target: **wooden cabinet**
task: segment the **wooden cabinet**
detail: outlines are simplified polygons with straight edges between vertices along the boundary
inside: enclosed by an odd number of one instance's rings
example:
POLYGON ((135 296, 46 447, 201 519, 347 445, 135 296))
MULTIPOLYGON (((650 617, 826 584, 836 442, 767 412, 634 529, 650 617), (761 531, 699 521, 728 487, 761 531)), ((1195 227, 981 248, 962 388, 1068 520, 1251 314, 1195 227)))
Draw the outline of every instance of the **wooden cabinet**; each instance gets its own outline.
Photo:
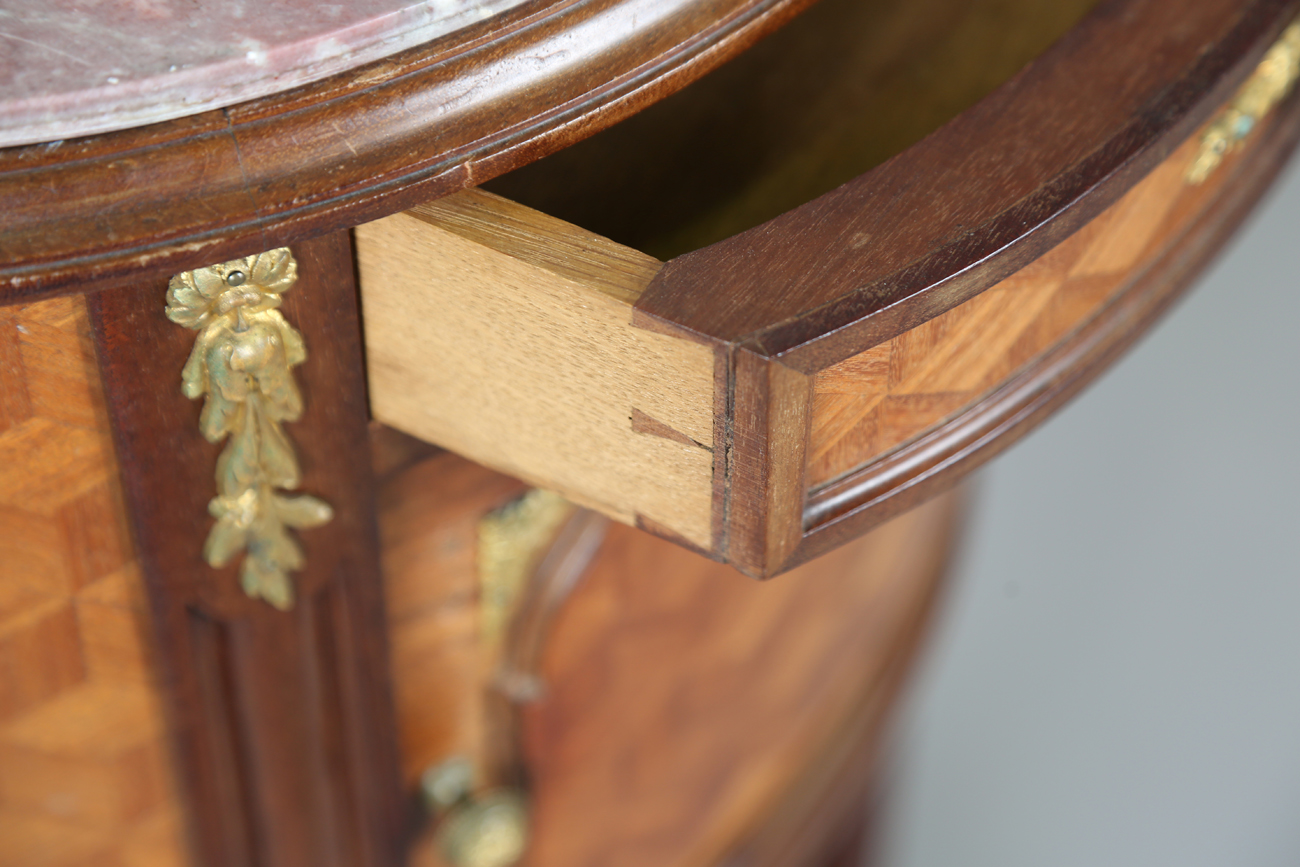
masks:
POLYGON ((0 553, 0 859, 25 864, 272 866, 505 863, 522 840, 526 865, 823 864, 851 849, 862 824, 880 728, 917 647, 961 518, 957 483, 1087 385, 1179 295, 1264 191, 1300 136, 1298 4, 1279 0, 1110 0, 1099 4, 854 2, 538 0, 293 90, 144 126, 0 149, 0 553), (419 792, 443 798, 431 823, 419 792))

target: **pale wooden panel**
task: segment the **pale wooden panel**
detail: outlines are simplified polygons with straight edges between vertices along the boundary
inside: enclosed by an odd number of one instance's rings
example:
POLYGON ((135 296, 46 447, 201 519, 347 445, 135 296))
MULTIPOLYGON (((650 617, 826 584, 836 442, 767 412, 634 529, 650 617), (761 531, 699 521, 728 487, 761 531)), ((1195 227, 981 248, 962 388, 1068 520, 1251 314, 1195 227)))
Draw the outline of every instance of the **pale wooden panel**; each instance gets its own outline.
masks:
POLYGON ((356 229, 373 414, 379 421, 565 496, 628 524, 645 519, 707 550, 712 542, 713 353, 700 344, 631 326, 632 304, 661 264, 649 257, 489 194, 472 190, 356 229), (651 418, 660 425, 633 424, 633 416, 651 418))
POLYGON ((158 686, 149 663, 147 611, 120 500, 117 472, 102 403, 83 299, 71 298, 0 309, 0 863, 36 867, 177 867, 186 863, 158 686))
POLYGON ((1143 263, 1154 257, 1200 209, 1199 204, 1209 193, 1205 187, 1188 187, 1184 177, 1200 143, 1194 135, 1161 165, 1093 221, 1033 263, 973 299, 905 333, 816 374, 808 462, 808 486, 824 484, 897 447, 981 398, 1085 323, 1142 271, 1143 263))

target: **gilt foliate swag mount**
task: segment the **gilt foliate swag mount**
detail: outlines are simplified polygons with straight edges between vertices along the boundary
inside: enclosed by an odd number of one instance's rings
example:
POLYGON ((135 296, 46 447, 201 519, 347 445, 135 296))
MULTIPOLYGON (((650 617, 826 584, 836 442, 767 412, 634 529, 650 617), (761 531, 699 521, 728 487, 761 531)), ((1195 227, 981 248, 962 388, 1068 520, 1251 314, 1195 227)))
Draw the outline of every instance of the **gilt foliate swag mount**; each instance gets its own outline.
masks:
POLYGON ((166 314, 170 320, 199 333, 182 372, 182 392, 190 399, 204 398, 199 424, 202 435, 213 444, 228 440, 216 463, 216 492, 207 509, 215 521, 203 548, 204 559, 215 568, 225 567, 243 553, 239 580, 245 593, 286 611, 293 606, 295 594, 290 572, 302 569, 306 556, 291 530, 321 526, 334 516, 327 502, 307 494, 289 495, 301 485, 301 464, 282 425, 300 418, 304 404, 292 370, 308 357, 302 336, 279 311, 283 296, 297 281, 297 263, 287 247, 175 275, 168 286, 166 314))

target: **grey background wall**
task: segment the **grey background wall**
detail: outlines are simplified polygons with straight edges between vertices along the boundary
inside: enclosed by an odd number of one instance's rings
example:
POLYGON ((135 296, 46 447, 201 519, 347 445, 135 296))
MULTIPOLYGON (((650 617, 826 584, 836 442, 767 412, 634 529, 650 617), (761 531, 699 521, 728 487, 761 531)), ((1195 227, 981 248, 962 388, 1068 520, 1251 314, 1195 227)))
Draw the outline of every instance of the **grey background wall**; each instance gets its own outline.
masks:
POLYGON ((1059 415, 985 470, 978 481, 978 506, 960 567, 896 732, 889 793, 876 840, 877 863, 892 867, 1159 867, 1300 865, 1300 274, 1300 174, 1294 165, 1251 221, 1184 301, 1124 360, 1059 415))

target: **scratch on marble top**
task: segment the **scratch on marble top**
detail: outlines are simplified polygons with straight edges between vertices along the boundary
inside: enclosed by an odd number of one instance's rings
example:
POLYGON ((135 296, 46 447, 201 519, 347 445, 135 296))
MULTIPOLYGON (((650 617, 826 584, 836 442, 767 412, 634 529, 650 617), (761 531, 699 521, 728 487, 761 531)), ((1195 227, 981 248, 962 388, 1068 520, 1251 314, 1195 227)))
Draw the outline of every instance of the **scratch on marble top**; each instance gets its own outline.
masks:
POLYGON ((20 42, 60 55, 81 65, 86 66, 91 66, 90 62, 78 56, 38 41, 29 39, 13 34, 4 31, 0 31, 0 36, 12 40, 20 42))
POLYGON ((192 0, 121 0, 117 2, 0 0, 0 34, 7 49, 0 52, 0 148, 124 129, 234 105, 353 70, 440 37, 517 6, 526 0, 359 0, 321 5, 308 0, 269 0, 196 3, 192 0))

